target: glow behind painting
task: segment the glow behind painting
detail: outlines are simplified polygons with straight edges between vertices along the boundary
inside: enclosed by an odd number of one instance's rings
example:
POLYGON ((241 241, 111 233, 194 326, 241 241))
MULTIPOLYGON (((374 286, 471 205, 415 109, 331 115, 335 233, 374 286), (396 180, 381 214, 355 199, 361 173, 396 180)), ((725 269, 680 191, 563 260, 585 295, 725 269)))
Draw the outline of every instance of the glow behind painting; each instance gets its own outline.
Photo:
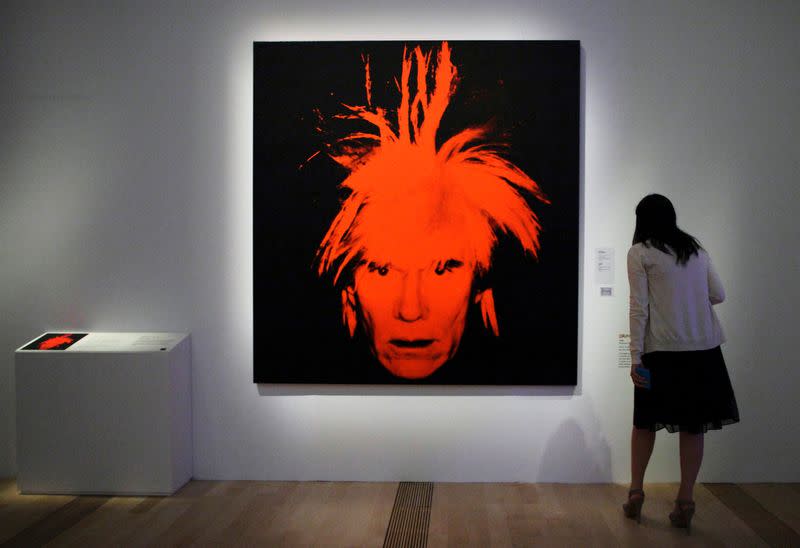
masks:
POLYGON ((577 353, 577 277, 579 46, 577 42, 441 42, 418 43, 386 42, 338 43, 256 43, 254 50, 254 382, 307 383, 575 384, 577 353))

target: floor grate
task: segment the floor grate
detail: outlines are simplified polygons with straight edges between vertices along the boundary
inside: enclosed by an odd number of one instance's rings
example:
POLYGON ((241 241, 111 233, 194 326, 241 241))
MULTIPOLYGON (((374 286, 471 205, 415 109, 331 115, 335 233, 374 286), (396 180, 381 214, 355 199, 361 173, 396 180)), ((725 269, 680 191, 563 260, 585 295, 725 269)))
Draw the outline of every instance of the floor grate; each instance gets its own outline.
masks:
POLYGON ((395 501, 390 518, 384 543, 384 548, 406 547, 411 548, 425 548, 427 544, 433 489, 434 483, 414 482, 401 482, 398 487, 395 501))

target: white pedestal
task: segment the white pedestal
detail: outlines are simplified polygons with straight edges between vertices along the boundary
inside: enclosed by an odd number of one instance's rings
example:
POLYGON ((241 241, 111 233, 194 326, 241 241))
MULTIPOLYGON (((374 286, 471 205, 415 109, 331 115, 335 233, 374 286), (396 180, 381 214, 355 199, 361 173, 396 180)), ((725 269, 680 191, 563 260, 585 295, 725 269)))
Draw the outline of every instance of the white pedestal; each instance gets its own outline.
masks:
POLYGON ((90 333, 65 350, 18 350, 15 354, 17 416, 17 440, 18 486, 22 493, 139 495, 171 495, 192 477, 191 350, 190 335, 170 333, 90 333))

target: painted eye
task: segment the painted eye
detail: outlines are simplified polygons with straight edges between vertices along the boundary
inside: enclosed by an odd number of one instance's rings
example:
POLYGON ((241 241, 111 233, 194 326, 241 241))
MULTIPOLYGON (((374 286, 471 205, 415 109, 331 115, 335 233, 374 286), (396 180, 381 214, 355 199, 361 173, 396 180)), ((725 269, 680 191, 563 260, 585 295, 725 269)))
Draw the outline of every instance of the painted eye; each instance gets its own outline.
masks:
POLYGON ((371 261, 368 266, 368 272, 376 272, 383 277, 387 275, 389 271, 389 264, 379 265, 371 261))
POLYGON ((464 264, 462 262, 454 259, 450 259, 443 262, 442 261, 438 262, 435 269, 435 273, 440 276, 447 272, 451 272, 455 269, 460 267, 464 264))

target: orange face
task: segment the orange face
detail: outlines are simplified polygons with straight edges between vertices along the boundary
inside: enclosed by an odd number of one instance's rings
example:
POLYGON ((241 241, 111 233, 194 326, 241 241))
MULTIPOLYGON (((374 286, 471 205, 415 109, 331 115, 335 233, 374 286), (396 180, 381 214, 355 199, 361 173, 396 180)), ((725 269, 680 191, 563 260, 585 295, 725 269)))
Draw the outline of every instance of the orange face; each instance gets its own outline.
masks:
POLYGON ((367 260, 356 269, 354 289, 356 305, 360 310, 365 330, 370 338, 372 351, 383 366, 396 376, 411 379, 426 378, 452 357, 456 353, 464 331, 473 282, 473 268, 461 258, 453 257, 433 259, 424 255, 401 256, 389 261, 367 260))

